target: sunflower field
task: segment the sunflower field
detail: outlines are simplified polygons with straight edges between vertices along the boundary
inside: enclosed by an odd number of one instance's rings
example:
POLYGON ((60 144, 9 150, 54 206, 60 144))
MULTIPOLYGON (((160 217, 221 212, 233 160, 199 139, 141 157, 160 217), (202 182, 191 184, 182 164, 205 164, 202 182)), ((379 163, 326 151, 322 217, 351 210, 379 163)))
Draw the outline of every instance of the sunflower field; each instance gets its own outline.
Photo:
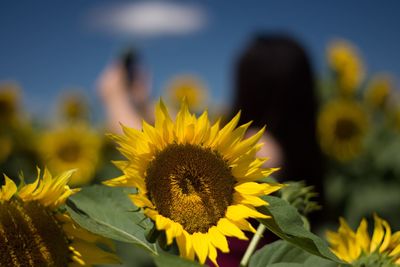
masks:
POLYGON ((33 118, 22 106, 23 90, 15 83, 0 84, 0 169, 4 176, 0 184, 0 266, 160 266, 233 266, 221 257, 235 253, 235 243, 243 248, 239 265, 253 267, 347 266, 362 267, 400 267, 400 230, 400 182, 400 100, 393 77, 387 73, 371 74, 367 72, 367 65, 355 45, 345 40, 335 40, 327 46, 326 70, 318 81, 318 117, 315 129, 326 163, 326 175, 322 178, 325 199, 320 198, 313 185, 288 176, 284 181, 274 176, 281 166, 268 166, 268 159, 257 154, 265 144, 260 140, 269 127, 264 127, 253 133, 248 130, 252 123, 239 124, 241 110, 231 117, 217 112, 208 104, 206 86, 196 77, 188 75, 173 79, 165 96, 156 101, 152 110, 154 121, 142 120, 140 129, 121 123, 121 133, 109 133, 105 126, 93 122, 88 102, 76 91, 63 96, 57 104, 57 111, 52 119, 33 118), (315 211, 326 215, 317 224, 312 220, 315 211))

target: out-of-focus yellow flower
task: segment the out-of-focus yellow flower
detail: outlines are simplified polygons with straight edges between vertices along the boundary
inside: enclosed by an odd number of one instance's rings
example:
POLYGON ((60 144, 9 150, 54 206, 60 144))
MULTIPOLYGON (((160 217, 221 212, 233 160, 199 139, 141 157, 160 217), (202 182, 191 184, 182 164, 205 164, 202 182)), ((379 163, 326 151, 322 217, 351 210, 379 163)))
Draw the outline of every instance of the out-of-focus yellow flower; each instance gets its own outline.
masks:
POLYGON ((5 83, 0 85, 0 123, 2 126, 11 124, 15 122, 18 116, 19 109, 20 93, 20 89, 16 84, 12 83, 5 83))
POLYGON ((77 190, 71 190, 67 184, 73 172, 69 171, 54 177, 45 169, 42 178, 39 171, 36 181, 31 184, 22 184, 17 188, 16 184, 6 176, 4 185, 0 189, 0 245, 1 251, 0 266, 41 266, 45 267, 64 266, 74 267, 79 266, 91 266, 97 264, 118 263, 118 259, 114 254, 106 252, 96 246, 96 242, 109 247, 110 241, 90 233, 74 223, 68 214, 58 209, 70 195, 74 194, 77 190))
POLYGON ((392 232, 388 222, 375 215, 374 216, 375 225, 372 237, 369 236, 367 221, 363 218, 356 232, 351 229, 343 218, 340 218, 340 226, 337 232, 327 231, 327 238, 333 252, 341 259, 348 263, 350 263, 354 266, 381 267, 400 266, 400 231, 393 233, 392 232))
POLYGON ((167 88, 168 94, 168 98, 174 108, 178 109, 182 100, 185 99, 190 109, 197 111, 201 110, 205 107, 207 100, 207 90, 205 86, 197 77, 190 75, 184 75, 176 77, 172 80, 167 88))
POLYGON ((7 159, 11 152, 13 147, 13 142, 12 138, 8 135, 0 133, 0 163, 7 159))
POLYGON ((362 150, 364 138, 368 128, 368 116, 360 105, 354 101, 342 99, 338 99, 327 103, 322 109, 319 115, 317 129, 320 144, 324 152, 328 155, 340 161, 347 161, 356 157, 362 150))
POLYGON ((72 121, 86 120, 88 117, 88 104, 87 104, 83 95, 76 92, 69 92, 61 97, 60 102, 60 106, 59 104, 61 116, 66 119, 72 121))
POLYGON ((189 112, 187 104, 183 103, 174 123, 161 100, 156 107, 156 118, 154 127, 144 122, 142 131, 123 126, 124 135, 114 137, 127 161, 116 162, 117 166, 124 172, 123 176, 104 182, 110 186, 125 186, 138 188, 138 192, 129 196, 137 206, 143 208, 144 212, 155 224, 157 230, 165 232, 167 245, 171 245, 175 238, 181 256, 192 260, 196 257, 203 265, 208 257, 216 265, 217 249, 225 253, 230 252, 226 236, 236 237, 240 239, 247 239, 242 230, 256 231, 246 219, 250 218, 268 218, 254 208, 267 204, 260 196, 269 194, 281 188, 281 184, 257 183, 258 180, 271 174, 275 169, 266 169, 262 167, 267 159, 256 157, 256 153, 262 146, 258 142, 265 129, 246 139, 242 139, 250 123, 237 127, 240 115, 236 115, 228 124, 221 128, 218 121, 211 126, 206 110, 199 118, 189 112))
POLYGON ((86 124, 72 124, 67 126, 44 133, 42 137, 38 148, 42 158, 51 171, 58 172, 64 171, 69 169, 76 168, 77 170, 72 177, 70 181, 71 186, 81 185, 89 183, 93 177, 99 160, 101 144, 101 139, 95 131, 91 130, 86 124))
POLYGON ((383 74, 374 77, 369 83, 365 93, 365 100, 367 104, 368 105, 374 108, 383 108, 386 103, 391 92, 393 87, 393 80, 391 76, 383 74))
POLYGON ((400 132, 400 106, 395 106, 397 107, 392 108, 389 113, 389 116, 392 127, 397 131, 400 132))
POLYGON ((341 94, 345 96, 352 96, 359 87, 363 80, 365 75, 365 71, 363 63, 356 47, 347 41, 343 40, 337 40, 329 43, 327 54, 329 65, 335 74, 338 87, 341 94))

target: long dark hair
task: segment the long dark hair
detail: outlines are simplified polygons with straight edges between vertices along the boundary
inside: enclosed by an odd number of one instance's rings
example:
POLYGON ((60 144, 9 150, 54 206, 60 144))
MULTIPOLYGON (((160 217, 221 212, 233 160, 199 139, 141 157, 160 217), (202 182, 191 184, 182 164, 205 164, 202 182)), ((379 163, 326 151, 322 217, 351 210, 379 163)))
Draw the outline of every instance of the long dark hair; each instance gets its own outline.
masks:
POLYGON ((260 35, 252 40, 248 46, 240 56, 236 65, 235 76, 235 86, 236 94, 234 100, 234 111, 242 110, 241 123, 253 120, 252 126, 258 127, 267 126, 267 130, 278 142, 282 149, 284 160, 283 165, 277 176, 285 180, 305 180, 309 184, 314 184, 322 194, 322 186, 323 170, 321 154, 317 143, 315 130, 317 106, 313 73, 309 59, 305 51, 299 43, 288 36, 280 35, 260 35))

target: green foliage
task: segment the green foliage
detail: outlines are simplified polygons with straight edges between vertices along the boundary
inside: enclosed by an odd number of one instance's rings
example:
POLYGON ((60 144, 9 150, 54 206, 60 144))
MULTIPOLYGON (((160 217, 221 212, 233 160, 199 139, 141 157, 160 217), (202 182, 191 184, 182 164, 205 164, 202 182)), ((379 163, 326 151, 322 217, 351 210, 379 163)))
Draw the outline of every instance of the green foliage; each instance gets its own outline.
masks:
POLYGON ((298 247, 293 245, 288 242, 283 240, 279 240, 271 244, 266 245, 261 249, 256 252, 252 257, 250 261, 249 267, 277 267, 281 266, 290 267, 311 267, 315 266, 322 267, 337 267, 338 263, 313 255, 298 247))
POLYGON ((351 194, 348 199, 344 215, 348 222, 352 225, 358 224, 361 218, 368 214, 378 213, 379 215, 389 221, 394 225, 398 225, 399 221, 399 215, 392 211, 400 210, 400 196, 399 192, 400 188, 398 183, 392 182, 381 183, 379 182, 369 182, 371 183, 362 184, 358 186, 356 194, 351 194))
POLYGON ((111 188, 103 186, 95 185, 86 188, 69 198, 67 205, 67 210, 78 224, 92 232, 102 236, 117 240, 136 244, 145 248, 154 254, 157 254, 157 250, 154 244, 149 243, 145 237, 145 231, 152 227, 152 223, 140 212, 138 212, 138 208, 134 206, 122 188, 111 188))
MULTIPOLYGON (((168 254, 163 252, 159 253, 155 245, 148 242, 144 235, 152 228, 152 223, 135 207, 127 196, 127 190, 96 185, 84 189, 70 198, 67 203, 67 208, 73 219, 79 224, 90 231, 109 238, 139 245, 152 253, 156 265, 161 267, 168 266, 201 266, 196 262, 188 261, 172 254, 168 254)), ((254 255, 250 266, 305 266, 312 261, 316 264, 311 266, 333 266, 331 262, 341 263, 338 259, 333 255, 323 240, 306 229, 300 215, 294 207, 284 200, 269 195, 263 197, 270 205, 265 207, 261 207, 259 211, 274 217, 261 221, 267 228, 286 241, 268 245, 254 255), (277 260, 285 260, 279 264, 277 260), (270 258, 270 253, 276 253, 270 258)))
POLYGON ((372 254, 366 255, 362 255, 357 261, 352 264, 353 267, 395 267, 399 265, 395 263, 394 263, 392 259, 387 254, 381 253, 374 253, 372 254))
POLYGON ((158 267, 172 267, 170 266, 177 267, 198 267, 203 266, 198 263, 193 261, 191 261, 187 260, 175 255, 171 254, 164 253, 160 253, 159 255, 154 257, 155 262, 158 267))
POLYGON ((287 202, 279 198, 271 196, 264 196, 263 199, 269 203, 269 205, 261 207, 258 210, 264 214, 272 216, 272 218, 264 219, 260 220, 267 228, 279 237, 305 250, 314 255, 340 263, 342 262, 331 252, 326 243, 326 242, 305 228, 301 216, 296 209, 287 202))
POLYGON ((291 181, 284 184, 288 186, 282 188, 279 192, 282 198, 288 202, 297 209, 302 216, 305 216, 314 211, 322 209, 318 202, 313 199, 318 196, 318 193, 314 191, 314 186, 306 186, 305 181, 291 181))

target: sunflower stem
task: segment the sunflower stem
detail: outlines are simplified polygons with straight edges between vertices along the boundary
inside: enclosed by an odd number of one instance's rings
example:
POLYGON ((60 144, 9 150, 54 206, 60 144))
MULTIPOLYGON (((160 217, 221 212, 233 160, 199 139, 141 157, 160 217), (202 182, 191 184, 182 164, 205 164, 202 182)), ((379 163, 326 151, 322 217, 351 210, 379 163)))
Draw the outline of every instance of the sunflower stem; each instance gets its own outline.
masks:
POLYGON ((244 267, 248 265, 250 258, 253 254, 260 240, 261 239, 266 228, 261 222, 260 225, 258 227, 256 232, 250 242, 249 246, 248 246, 244 255, 240 263, 240 266, 244 267))

